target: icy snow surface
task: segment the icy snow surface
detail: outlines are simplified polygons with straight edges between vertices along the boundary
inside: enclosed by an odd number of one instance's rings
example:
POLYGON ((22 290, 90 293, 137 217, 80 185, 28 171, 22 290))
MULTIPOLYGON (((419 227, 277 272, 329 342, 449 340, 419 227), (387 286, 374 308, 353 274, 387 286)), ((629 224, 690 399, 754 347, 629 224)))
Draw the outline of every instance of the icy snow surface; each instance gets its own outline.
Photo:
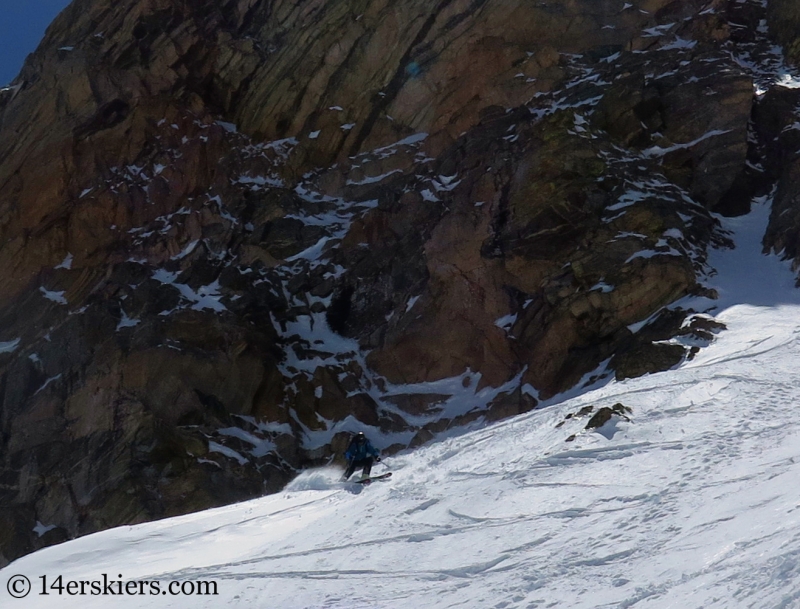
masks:
MULTIPOLYGON (((337 469, 306 471, 279 494, 197 514, 98 533, 26 556, 0 572, 0 582, 21 573, 33 580, 34 592, 13 607, 140 607, 413 608, 476 607, 509 608, 784 608, 800 606, 800 420, 796 412, 800 389, 795 363, 800 355, 800 297, 787 264, 759 253, 768 211, 766 200, 745 218, 723 221, 739 247, 712 253, 710 264, 719 271, 709 282, 720 291, 720 300, 689 303, 696 307, 716 307, 716 316, 730 327, 692 361, 673 371, 608 385, 578 397, 384 461, 374 472, 393 470, 394 479, 364 488, 341 485, 337 469), (101 581, 103 572, 127 580, 201 580, 218 582, 219 596, 61 596, 39 596, 40 577, 101 581), (597 431, 584 429, 589 416, 564 417, 592 404, 596 409, 619 402, 633 410, 629 421, 616 417, 597 431)), ((9 604, 5 584, 0 589, 3 606, 9 604)))

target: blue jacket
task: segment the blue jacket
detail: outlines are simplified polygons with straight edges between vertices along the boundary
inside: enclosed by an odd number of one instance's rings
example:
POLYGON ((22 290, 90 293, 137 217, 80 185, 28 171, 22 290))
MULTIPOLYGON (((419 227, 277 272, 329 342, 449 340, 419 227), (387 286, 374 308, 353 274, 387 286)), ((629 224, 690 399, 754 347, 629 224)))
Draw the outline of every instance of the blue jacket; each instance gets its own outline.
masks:
POLYGON ((364 444, 359 445, 354 438, 351 442, 345 454, 346 459, 349 461, 359 461, 365 459, 369 456, 378 457, 379 451, 373 447, 368 439, 364 444))

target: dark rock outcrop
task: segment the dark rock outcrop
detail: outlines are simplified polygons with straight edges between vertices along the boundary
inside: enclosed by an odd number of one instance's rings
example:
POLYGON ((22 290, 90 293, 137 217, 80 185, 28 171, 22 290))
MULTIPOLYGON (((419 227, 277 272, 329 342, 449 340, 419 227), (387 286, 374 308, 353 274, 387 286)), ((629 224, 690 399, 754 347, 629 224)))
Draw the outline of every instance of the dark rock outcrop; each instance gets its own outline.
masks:
POLYGON ((585 429, 598 429, 602 427, 616 416, 625 420, 630 420, 628 415, 632 413, 631 408, 626 406, 621 403, 617 403, 610 407, 601 407, 591 418, 586 424, 585 429))
POLYGON ((792 0, 768 0, 767 5, 767 16, 770 30, 784 48, 787 59, 795 63, 800 62, 800 6, 792 0))

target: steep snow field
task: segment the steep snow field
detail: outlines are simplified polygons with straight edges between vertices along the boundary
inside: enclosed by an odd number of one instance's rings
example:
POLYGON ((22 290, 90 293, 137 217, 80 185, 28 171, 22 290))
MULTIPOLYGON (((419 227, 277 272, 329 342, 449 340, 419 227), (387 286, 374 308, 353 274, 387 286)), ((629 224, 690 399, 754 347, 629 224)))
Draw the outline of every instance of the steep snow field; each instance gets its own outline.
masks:
POLYGON ((93 607, 426 608, 464 607, 655 608, 800 608, 800 375, 800 298, 788 265, 759 253, 769 205, 764 201, 746 218, 725 221, 739 247, 714 253, 710 262, 719 272, 708 281, 720 291, 720 301, 680 302, 709 308, 729 327, 693 360, 672 371, 602 387, 575 398, 385 461, 395 478, 366 488, 339 486, 336 471, 305 472, 280 494, 184 517, 98 533, 24 557, 0 572, 2 607, 93 607), (159 580, 162 592, 170 581, 217 581, 218 596, 173 596, 169 594, 126 596, 75 596, 41 595, 42 580, 103 580, 103 574, 128 581, 159 580), (591 404, 596 409, 619 402, 632 409, 629 422, 618 416, 598 430, 586 430, 587 415, 564 418, 591 404), (5 581, 19 573, 31 579, 34 588, 25 599, 10 599, 5 581))

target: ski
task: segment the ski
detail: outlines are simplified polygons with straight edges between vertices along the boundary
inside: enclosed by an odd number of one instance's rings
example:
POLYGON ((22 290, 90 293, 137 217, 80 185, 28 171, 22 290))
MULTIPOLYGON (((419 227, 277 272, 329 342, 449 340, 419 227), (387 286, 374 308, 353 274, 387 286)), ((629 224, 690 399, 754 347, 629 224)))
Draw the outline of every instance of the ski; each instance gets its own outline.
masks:
POLYGON ((358 484, 368 484, 374 481, 381 480, 386 480, 392 476, 392 472, 387 473, 376 476, 371 476, 367 478, 359 479, 352 481, 358 484))

